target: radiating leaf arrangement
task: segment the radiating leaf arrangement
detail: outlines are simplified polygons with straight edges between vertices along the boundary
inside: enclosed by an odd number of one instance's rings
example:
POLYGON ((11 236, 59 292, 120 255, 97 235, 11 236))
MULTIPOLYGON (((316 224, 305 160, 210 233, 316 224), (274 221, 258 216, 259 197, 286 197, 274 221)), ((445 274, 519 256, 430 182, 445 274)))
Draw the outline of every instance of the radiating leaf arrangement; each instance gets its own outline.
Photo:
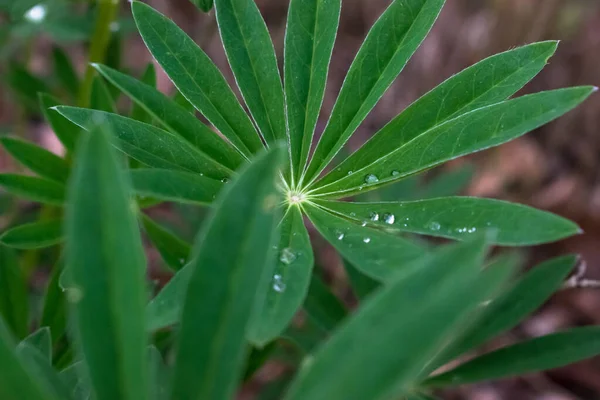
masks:
MULTIPOLYGON (((600 328, 585 327, 527 341, 483 355, 440 374, 439 368, 512 328, 543 304, 562 284, 577 261, 570 255, 543 263, 518 280, 513 278, 519 260, 513 256, 487 257, 489 246, 525 246, 556 241, 581 232, 576 224, 550 213, 498 200, 444 196, 455 183, 439 185, 421 199, 401 201, 341 201, 403 181, 447 161, 510 141, 572 110, 596 89, 592 87, 569 88, 510 98, 541 70, 556 49, 557 42, 535 43, 492 56, 450 78, 405 109, 358 150, 337 165, 331 163, 408 62, 434 24, 444 0, 393 0, 371 29, 350 68, 323 132, 316 132, 341 10, 341 0, 290 0, 282 77, 267 28, 253 0, 214 0, 214 9, 225 52, 243 99, 242 104, 219 69, 197 44, 170 20, 142 2, 132 2, 133 15, 144 43, 179 91, 174 99, 156 90, 153 66, 147 69, 140 80, 104 65, 93 65, 99 75, 92 88, 91 108, 69 107, 44 94, 40 99, 44 114, 68 152, 64 159, 19 139, 4 136, 0 142, 13 157, 36 175, 0 174, 0 185, 13 194, 61 208, 54 219, 12 227, 0 236, 0 311, 4 320, 0 327, 0 390, 1 398, 64 399, 175 399, 232 399, 239 384, 272 356, 292 363, 296 377, 282 381, 276 399, 357 399, 426 398, 437 388, 500 378, 557 367, 600 354, 600 328), (44 248, 65 242, 65 273, 52 276, 44 309, 46 328, 26 338, 26 321, 10 306, 25 295, 13 288, 21 278, 12 249, 44 248), (309 220, 346 261, 347 272, 361 306, 352 316, 312 269, 315 261, 305 221, 309 220), (211 206, 210 215, 191 245, 140 210, 163 202, 211 206), (145 260, 137 219, 169 268, 177 272, 168 284, 148 303, 145 260), (59 287, 66 289, 75 344, 74 354, 53 355, 68 329, 59 287), (115 88, 135 103, 128 118, 115 113, 115 88), (455 244, 431 247, 413 234, 457 240, 455 244), (302 325, 291 322, 301 308, 307 317, 302 325), (291 342, 297 349, 295 358, 283 355, 291 342), (174 362, 162 360, 173 347, 174 362), (209 126, 193 115, 201 112, 209 126), (13 336, 24 340, 15 347, 13 336), (196 109, 185 108, 182 98, 196 109)), ((211 11, 213 1, 194 0, 200 10, 211 11)))

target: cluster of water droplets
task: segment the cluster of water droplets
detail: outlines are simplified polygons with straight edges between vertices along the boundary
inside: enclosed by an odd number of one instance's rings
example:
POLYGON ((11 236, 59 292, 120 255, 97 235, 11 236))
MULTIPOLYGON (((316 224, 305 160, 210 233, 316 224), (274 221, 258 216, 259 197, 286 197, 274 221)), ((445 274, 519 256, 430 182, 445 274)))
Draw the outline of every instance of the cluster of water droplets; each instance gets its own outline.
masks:
MULTIPOLYGON (((281 250, 279 256, 279 261, 285 266, 289 266, 295 262, 300 254, 301 253, 294 252, 292 248, 286 247, 281 250)), ((281 274, 279 272, 273 276, 273 280, 272 287, 275 292, 281 293, 285 291, 286 285, 281 274)))
POLYGON ((470 228, 464 227, 462 228, 457 228, 456 231, 458 233, 475 233, 477 230, 478 229, 474 227, 470 228))

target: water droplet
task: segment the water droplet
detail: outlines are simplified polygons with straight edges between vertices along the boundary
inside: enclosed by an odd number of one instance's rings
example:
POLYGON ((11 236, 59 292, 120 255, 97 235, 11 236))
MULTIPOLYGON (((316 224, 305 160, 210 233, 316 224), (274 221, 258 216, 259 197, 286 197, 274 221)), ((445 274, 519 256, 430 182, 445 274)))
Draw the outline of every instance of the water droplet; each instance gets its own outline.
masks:
POLYGON ((363 221, 361 225, 363 227, 365 227, 367 225, 367 221, 363 221))
POLYGON ((372 212, 370 215, 370 220, 373 221, 378 221, 379 219, 379 214, 375 212, 372 212))
POLYGON ((391 175, 394 177, 396 177, 400 175, 400 172, 395 170, 391 172, 391 175))
POLYGON ((283 277, 279 274, 275 274, 273 278, 273 288, 276 292, 281 293, 286 290, 286 285, 283 281, 283 277))
POLYGON ((345 235, 342 231, 339 230, 335 232, 336 237, 338 240, 342 240, 343 239, 345 235))
POLYGON ((471 227, 468 231, 468 233, 473 233, 477 231, 477 230, 474 226, 472 229, 471 227))
POLYGON ((383 218, 384 222, 391 225, 394 224, 395 220, 395 216, 394 215, 390 213, 387 213, 383 215, 383 218))
POLYGON ((356 215, 356 213, 355 212, 351 212, 350 215, 351 217, 355 217, 356 215))
POLYGON ((431 222, 429 226, 430 229, 434 231, 439 231, 441 227, 440 223, 436 222, 431 222))
POLYGON ((281 251, 280 256, 280 261, 285 264, 288 265, 292 264, 296 259, 297 257, 296 255, 291 248, 285 248, 281 251))
POLYGON ((366 174, 365 180, 364 180, 366 184, 373 184, 379 182, 379 180, 377 176, 373 174, 368 174, 367 176, 366 174))
POLYGON ((347 175, 352 175, 353 171, 349 170, 351 171, 348 171, 347 175))
POLYGON ((226 178, 224 178, 220 180, 222 181, 220 182, 224 183, 228 183, 229 180, 226 178))
POLYGON ((47 14, 47 6, 43 4, 37 4, 31 8, 24 14, 24 18, 28 21, 34 23, 38 23, 42 22, 45 18, 47 14))
POLYGON ((364 243, 369 243, 371 240, 371 238, 367 237, 366 236, 363 240, 364 243))

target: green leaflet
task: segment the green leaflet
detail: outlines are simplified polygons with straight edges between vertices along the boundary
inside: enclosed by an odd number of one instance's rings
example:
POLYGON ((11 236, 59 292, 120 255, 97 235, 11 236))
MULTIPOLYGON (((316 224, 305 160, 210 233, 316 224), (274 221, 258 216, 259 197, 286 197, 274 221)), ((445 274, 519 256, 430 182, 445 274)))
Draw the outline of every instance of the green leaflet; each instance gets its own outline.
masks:
POLYGON ((213 0, 190 0, 191 2, 204 12, 208 12, 212 9, 213 5, 213 0))
POLYGON ((349 282, 352 289, 359 301, 362 301, 366 298, 371 294, 380 286, 378 282, 367 276, 361 272, 348 261, 344 259, 343 262, 346 273, 348 276, 349 282))
POLYGON ((70 96, 75 99, 79 91, 79 79, 73 64, 66 53, 59 47, 55 46, 52 50, 52 56, 54 72, 59 81, 64 89, 66 89, 70 96))
POLYGON ((394 231, 408 232, 454 239, 463 239, 487 230, 495 232, 494 243, 507 246, 524 246, 556 241, 580 233, 580 229, 575 223, 553 214, 522 205, 497 200, 467 197, 448 197, 434 199, 405 202, 360 203, 328 201, 315 201, 319 206, 344 217, 359 222, 366 221, 368 225, 394 231))
POLYGON ((341 4, 341 0, 291 0, 289 8, 285 40, 284 69, 285 92, 293 182, 297 182, 305 167, 323 100, 330 61, 339 23, 341 4))
MULTIPOLYGON (((126 75, 125 76, 134 81, 146 85, 151 89, 156 89, 157 81, 156 69, 153 62, 149 62, 142 74, 139 81, 136 80, 126 75)), ((141 122, 152 124, 153 120, 153 115, 147 112, 139 103, 134 101, 130 114, 130 117, 141 122)), ((109 79, 106 74, 103 74, 99 69, 99 64, 92 64, 92 67, 96 68, 104 77, 114 85, 114 82, 109 79)), ((112 71, 117 71, 107 67, 103 67, 112 71)))
POLYGON ((90 100, 90 108, 96 110, 102 111, 110 113, 116 113, 116 108, 115 103, 108 88, 105 83, 102 77, 95 75, 92 84, 90 100))
POLYGON ((221 73, 207 55, 198 47, 194 41, 170 20, 147 5, 136 1, 132 5, 133 14, 140 33, 149 50, 168 75, 180 92, 226 137, 239 149, 245 154, 254 154, 261 149, 262 145, 250 119, 242 107, 221 73))
POLYGON ((52 366, 50 358, 43 354, 35 347, 28 343, 21 342, 16 349, 16 354, 25 368, 43 389, 44 393, 48 393, 50 398, 65 400, 71 400, 72 398, 68 388, 60 378, 58 373, 52 366))
POLYGON ((171 378, 171 371, 167 366, 164 361, 161 354, 156 347, 150 346, 148 349, 149 356, 150 372, 151 379, 149 393, 150 393, 149 400, 168 400, 170 380, 171 378))
POLYGON ((190 249, 190 245, 165 228, 160 225, 145 214, 140 214, 144 229, 151 241, 160 254, 162 258, 169 267, 176 271, 180 270, 188 260, 190 249))
POLYGON ((39 101, 41 105, 42 112, 57 137, 68 151, 74 151, 76 143, 81 134, 81 129, 66 118, 53 109, 51 108, 61 105, 61 104, 58 100, 47 94, 39 94, 39 101))
POLYGON ((62 220, 53 220, 47 221, 30 223, 14 227, 4 232, 0 236, 0 241, 7 246, 20 249, 37 249, 46 248, 61 243, 63 239, 62 220))
POLYGON ((3 318, 0 318, 0 398, 8 400, 20 400, 24 399, 33 400, 58 400, 58 397, 53 397, 39 385, 39 380, 31 377, 15 353, 13 340, 4 322, 3 318))
POLYGON ((228 177, 232 171, 214 160, 184 140, 179 136, 147 124, 115 114, 87 109, 61 106, 56 108, 60 113, 76 124, 87 130, 94 126, 94 121, 101 121, 109 125, 116 134, 118 139, 115 144, 119 149, 133 158, 151 167, 173 169, 202 174, 218 179, 228 177))
POLYGON ((333 331, 342 320, 346 317, 348 313, 345 307, 342 303, 324 282, 313 273, 308 294, 304 303, 304 309, 308 316, 319 326, 327 332, 333 331))
POLYGON ((398 274, 369 299, 357 313, 340 327, 335 335, 314 354, 314 358, 301 369, 287 393, 286 400, 307 399, 344 399, 351 400, 396 398, 411 393, 421 370, 428 362, 465 323, 481 301, 496 291, 501 283, 507 278, 506 271, 499 275, 497 270, 483 272, 479 270, 484 254, 484 243, 479 237, 476 241, 443 248, 434 255, 417 261, 408 269, 398 274))
POLYGON ((42 178, 13 174, 0 174, 0 185, 8 192, 31 200, 54 205, 62 205, 65 199, 65 186, 60 183, 42 178))
POLYGON ((51 361, 52 359, 52 341, 50 329, 49 327, 42 327, 22 340, 16 347, 27 345, 32 347, 38 351, 46 360, 51 361))
POLYGON ((386 281, 403 268, 406 263, 414 260, 424 255, 426 251, 405 239, 368 226, 364 226, 359 222, 350 221, 324 210, 317 206, 307 204, 304 209, 307 215, 324 238, 331 243, 342 256, 348 260, 366 275, 380 281, 386 281))
POLYGON ((152 116, 168 131, 181 136, 195 147, 205 153, 219 163, 231 169, 237 168, 245 159, 231 146, 198 120, 195 116, 155 89, 129 76, 104 66, 97 64, 93 66, 108 80, 135 101, 136 105, 152 116))
POLYGON ((264 303, 257 304, 249 331, 248 337, 250 341, 261 347, 281 334, 291 321, 293 317, 300 308, 307 294, 311 278, 311 274, 314 262, 314 257, 308 233, 305 227, 300 209, 292 205, 287 211, 279 227, 280 236, 277 248, 277 264, 273 273, 261 286, 266 295, 264 303))
POLYGON ((68 164, 64 159, 45 149, 34 144, 15 137, 4 136, 0 138, 0 142, 7 151, 17 160, 32 171, 44 178, 64 183, 68 178, 70 172, 70 168, 68 164))
POLYGON ((314 195, 338 198, 365 190, 370 190, 461 156, 505 143, 555 119, 571 110, 586 99, 596 89, 592 87, 577 87, 543 92, 521 97, 475 110, 448 121, 423 133, 392 152, 382 157, 368 166, 326 186, 321 186, 315 189, 314 195))
POLYGON ((325 130, 319 142, 309 165, 304 181, 308 183, 317 177, 343 146, 402 70, 431 28, 443 6, 445 0, 395 0, 372 27, 349 70, 325 130))
POLYGON ((0 329, 10 329, 15 336, 20 339, 25 337, 28 332, 28 317, 29 313, 28 298, 28 285, 24 275, 20 268, 16 253, 12 250, 0 244, 0 318, 0 329))
POLYGON ((158 200, 197 204, 211 204, 219 192, 224 186, 223 182, 201 176, 197 174, 186 172, 161 169, 148 169, 143 168, 139 169, 130 170, 133 189, 138 195, 150 197, 158 200))
POLYGON ((62 339, 66 329, 66 315, 67 311, 65 294, 59 285, 59 280, 62 270, 62 259, 54 267, 46 289, 43 302, 43 306, 40 325, 49 328, 52 334, 53 344, 57 344, 62 339))
POLYGON ((583 360, 600 354, 600 327, 591 326, 571 329, 567 331, 531 339, 523 342, 494 351, 469 361, 450 371, 433 377, 424 383, 425 385, 434 387, 451 386, 503 378, 557 368, 583 360))
POLYGON ((131 206, 130 190, 127 175, 121 169, 116 155, 109 141, 108 133, 95 127, 90 134, 83 137, 76 155, 74 172, 69 191, 69 205, 66 209, 66 261, 73 284, 68 293, 68 298, 73 305, 80 348, 87 362, 87 366, 97 399, 123 399, 136 400, 146 398, 148 387, 144 309, 147 299, 145 280, 145 258, 136 218, 131 206))
POLYGON ((273 275, 272 244, 276 239, 275 231, 280 198, 276 191, 275 182, 281 163, 282 150, 276 149, 256 158, 222 193, 216 203, 214 211, 198 235, 192 257, 192 270, 181 316, 181 324, 172 392, 172 400, 199 398, 219 400, 231 398, 242 375, 247 334, 254 305, 264 302, 265 293, 258 289, 260 284, 273 275))
POLYGON ((83 376, 85 373, 84 366, 82 361, 77 361, 66 368, 59 373, 60 378, 68 389, 74 399, 75 400, 86 400, 90 399, 92 389, 88 379, 83 376))
POLYGON ((146 309, 147 331, 155 331, 173 325, 179 322, 187 288, 189 284, 191 275, 194 267, 192 263, 188 263, 171 278, 171 279, 163 288, 147 305, 146 309))
POLYGON ((256 5, 254 0, 215 0, 216 19, 218 23, 221 38, 228 60, 246 104, 262 136, 268 144, 274 144, 277 140, 287 139, 283 89, 272 42, 266 25, 256 5))
POLYGON ((494 55, 464 70, 448 79, 415 102, 378 132, 364 145, 319 181, 318 186, 324 186, 345 177, 349 171, 358 171, 430 129, 467 112, 502 101, 516 92, 532 78, 539 73, 556 50, 557 42, 550 41, 531 44, 494 55))

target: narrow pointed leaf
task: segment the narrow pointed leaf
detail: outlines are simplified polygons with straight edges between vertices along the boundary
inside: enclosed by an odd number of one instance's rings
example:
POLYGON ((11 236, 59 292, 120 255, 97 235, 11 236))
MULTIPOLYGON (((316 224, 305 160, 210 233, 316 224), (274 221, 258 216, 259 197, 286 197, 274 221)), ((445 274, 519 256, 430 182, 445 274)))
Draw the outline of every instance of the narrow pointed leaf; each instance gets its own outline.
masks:
POLYGON ((147 331, 154 331, 179 323, 187 288, 189 284, 192 273, 194 267, 192 263, 188 263, 179 271, 170 280, 154 298, 147 305, 146 309, 147 331))
POLYGON ((177 135, 168 132, 150 125, 111 113, 79 108, 61 106, 56 109, 66 117, 86 130, 93 126, 95 120, 103 121, 109 125, 119 140, 114 143, 119 149, 133 158, 151 167, 171 169, 193 172, 220 179, 231 175, 231 170, 221 165, 177 135))
POLYGON ((359 300, 362 301, 374 292, 381 285, 376 281, 364 274, 350 263, 350 262, 344 259, 343 262, 345 270, 354 293, 359 300))
POLYGON ((365 190, 369 190, 462 156, 502 144, 518 137, 551 121, 571 110, 586 99, 596 89, 592 87, 575 87, 544 92, 525 96, 472 111, 425 132, 388 154, 362 169, 354 172, 334 183, 317 188, 317 193, 338 198, 365 190))
POLYGON ((0 323, 5 323, 7 329, 11 330, 14 336, 20 339, 25 337, 28 332, 28 316, 29 312, 28 297, 28 285, 24 275, 20 268, 16 253, 12 250, 0 244, 0 316, 2 317, 0 323))
POLYGON ((280 225, 280 238, 277 247, 277 263, 273 275, 266 281, 266 285, 261 289, 267 294, 263 304, 257 304, 248 336, 249 340, 259 346, 263 346, 278 336, 283 332, 302 305, 308 291, 314 261, 314 257, 309 237, 303 221, 302 214, 298 207, 292 206, 288 210, 280 225))
POLYGON ((62 158, 47 150, 32 143, 13 137, 7 136, 3 136, 0 140, 3 146, 15 159, 35 173, 42 177, 59 182, 66 182, 69 176, 70 168, 67 162, 62 158))
POLYGON ((407 62, 428 33, 442 8, 445 0, 394 0, 373 26, 350 67, 326 128, 315 151, 306 174, 306 180, 311 180, 316 177, 334 157, 362 122, 403 69, 407 62))
POLYGON ((104 81, 100 76, 96 75, 93 80, 91 92, 90 104, 90 108, 96 110, 112 113, 116 113, 116 107, 113 99, 111 94, 104 81))
POLYGON ((74 174, 69 191, 69 206, 66 211, 66 258, 73 284, 69 298, 74 303, 75 318, 80 347, 86 360, 91 380, 98 399, 139 399, 146 398, 148 387, 146 369, 146 342, 144 309, 147 298, 145 280, 145 258, 136 218, 131 207, 130 190, 126 173, 120 169, 118 158, 109 141, 108 133, 101 129, 95 129, 82 139, 76 157, 74 174))
POLYGON ((54 72, 62 86, 68 91, 68 92, 75 99, 79 92, 79 79, 74 67, 74 66, 69 57, 60 47, 54 47, 52 51, 52 57, 54 72))
POLYGON ((160 169, 142 169, 130 170, 133 188, 138 195, 151 197, 159 200, 198 204, 211 204, 214 200, 219 192, 224 186, 223 182, 201 176, 193 173, 160 169))
POLYGON ((497 350, 479 357, 443 374, 436 376, 425 382, 425 385, 438 387, 458 385, 505 378, 562 367, 600 354, 600 327, 592 326, 577 328, 567 331, 536 338, 497 350))
POLYGON ((74 151, 76 143, 81 134, 81 128, 70 121, 52 108, 61 105, 61 104, 58 100, 47 94, 40 94, 39 99, 43 114, 57 137, 68 151, 74 151))
POLYGON ((32 347, 38 351, 46 360, 51 361, 52 359, 52 342, 51 333, 49 327, 42 327, 35 332, 31 334, 21 341, 17 347, 27 345, 32 347))
POLYGON ((190 0, 191 2, 204 12, 209 12, 213 7, 213 0, 190 0))
POLYGON ((0 241, 7 246, 20 249, 40 249, 53 246, 62 242, 64 237, 62 226, 62 220, 47 221, 30 223, 14 227, 4 232, 0 236, 0 241))
POLYGON ((412 265, 409 271, 399 274, 380 290, 350 319, 343 324, 334 336, 317 351, 312 362, 304 367, 291 385, 285 400, 308 399, 380 399, 397 398, 408 394, 413 389, 421 369, 467 319, 479 302, 496 289, 502 281, 501 277, 477 273, 483 257, 483 241, 478 239, 474 242, 444 248, 434 256, 424 258, 412 265), (329 379, 322 379, 332 371, 336 373, 329 379))
POLYGON ((249 328, 254 305, 264 301, 259 284, 272 276, 274 267, 272 245, 275 238, 279 197, 276 190, 275 183, 283 152, 279 148, 256 158, 222 193, 212 215, 199 233, 194 250, 191 275, 182 312, 180 333, 172 392, 172 400, 199 398, 219 400, 231 398, 243 371, 246 334, 249 328))
MULTIPOLYGON (((156 89, 157 79, 155 66, 154 66, 153 62, 149 62, 146 67, 141 76, 139 82, 148 86, 153 89, 156 89)), ((131 118, 139 121, 151 124, 153 120, 153 116, 146 111, 138 102, 134 102, 130 114, 131 118)), ((98 70, 98 64, 92 64, 92 66, 98 70)), ((106 79, 110 81, 105 75, 103 75, 106 79)), ((138 81, 132 78, 130 78, 133 80, 138 81)))
POLYGON ((65 199, 65 186, 60 183, 42 178, 13 174, 0 174, 0 185, 9 193, 26 198, 30 200, 53 205, 62 205, 65 199))
POLYGON ((230 144, 222 139, 200 121, 196 117, 154 88, 120 72, 101 65, 95 65, 96 69, 108 80, 135 101, 136 105, 152 116, 168 131, 181 136, 195 147, 204 152, 216 161, 231 169, 235 169, 245 160, 230 144))
POLYGON ((313 273, 308 294, 304 303, 304 309, 308 316, 325 331, 329 332, 333 331, 342 320, 347 316, 348 312, 342 303, 331 290, 320 278, 313 273))
POLYGON ((379 281, 385 281, 402 269, 405 264, 424 255, 425 250, 403 238, 368 226, 364 226, 359 222, 347 220, 315 206, 307 205, 304 210, 321 235, 334 246, 339 253, 366 275, 379 281))
POLYGON ((180 270, 188 260, 191 246, 187 243, 165 228, 160 225, 145 214, 141 214, 141 218, 144 229, 153 244, 160 254, 162 258, 169 267, 176 271, 180 270))
POLYGON ((161 354, 157 348, 153 346, 148 347, 150 370, 151 382, 151 386, 149 391, 150 395, 149 400, 168 400, 170 379, 171 379, 171 370, 166 365, 161 354))
POLYGON ((66 368, 59 373, 60 378, 68 389, 74 400, 88 400, 91 396, 91 385, 88 380, 83 376, 85 367, 82 361, 77 361, 66 368))
POLYGON ((242 107, 220 71, 196 43, 173 22, 147 5, 137 1, 132 4, 133 15, 140 33, 149 50, 185 98, 199 110, 213 125, 239 149, 245 154, 252 154, 257 152, 261 149, 262 145, 250 119, 242 107))
POLYGON ((53 344, 57 344, 62 339, 66 329, 66 321, 67 307, 65 295, 59 284, 59 280, 62 269, 62 262, 58 262, 54 267, 46 289, 43 302, 43 306, 40 325, 49 328, 52 334, 53 344))
POLYGON ((51 398, 68 400, 72 399, 68 388, 60 378, 58 372, 52 367, 51 360, 47 356, 43 354, 31 344, 21 342, 16 349, 16 354, 23 364, 25 368, 43 389, 45 393, 48 393, 51 398))
POLYGON ((307 161, 312 140, 323 100, 330 61, 339 23, 341 4, 341 0, 292 0, 289 7, 285 41, 284 68, 284 77, 286 101, 286 108, 289 128, 291 161, 295 181, 299 179, 307 161))
POLYGON ((2 318, 0 318, 0 398, 8 400, 19 400, 23 399, 34 400, 58 400, 58 397, 53 397, 39 385, 39 381, 33 378, 26 370, 14 352, 14 345, 11 335, 2 318))
POLYGON ((549 41, 524 46, 492 56, 466 69, 450 78, 419 99, 377 133, 361 148, 349 157, 320 181, 319 185, 325 185, 345 177, 349 171, 358 171, 428 130, 460 115, 479 108, 502 101, 515 93, 541 71, 556 50, 557 42, 549 41))
POLYGON ((366 220, 370 226, 378 226, 387 230, 408 232, 454 239, 463 239, 487 230, 493 230, 496 234, 494 240, 495 244, 510 246, 524 246, 556 241, 580 233, 580 229, 575 223, 553 214, 522 205, 497 200, 466 197, 449 197, 406 202, 360 203, 325 201, 316 202, 322 207, 346 218, 361 222, 366 220), (377 221, 372 220, 373 212, 378 215, 377 221))
POLYGON ((246 104, 266 142, 270 144, 286 138, 286 125, 284 109, 284 98, 282 85, 274 49, 267 27, 254 0, 215 0, 215 10, 221 38, 228 60, 246 104))
POLYGON ((443 361, 449 361, 453 358, 479 346, 514 327, 544 304, 560 287, 571 271, 576 261, 576 256, 563 256, 543 263, 533 269, 500 296, 492 301, 486 308, 474 327, 447 351, 443 361))

